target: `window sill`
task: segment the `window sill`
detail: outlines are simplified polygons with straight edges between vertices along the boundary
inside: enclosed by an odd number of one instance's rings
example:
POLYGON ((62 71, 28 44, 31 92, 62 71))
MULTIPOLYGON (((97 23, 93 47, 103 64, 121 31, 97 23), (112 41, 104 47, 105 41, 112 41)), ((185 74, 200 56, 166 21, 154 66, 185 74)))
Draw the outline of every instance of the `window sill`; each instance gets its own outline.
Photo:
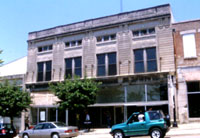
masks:
POLYGON ((132 40, 136 40, 135 41, 139 40, 148 39, 155 38, 156 36, 156 34, 149 34, 151 35, 138 36, 132 38, 132 40))
POLYGON ((193 57, 184 57, 184 60, 190 60, 197 59, 197 56, 193 57))
POLYGON ((117 41, 115 40, 110 40, 112 41, 99 42, 97 42, 96 46, 103 46, 111 44, 116 44, 117 41))
POLYGON ((66 51, 70 50, 81 49, 82 47, 82 45, 78 46, 68 47, 65 47, 65 49, 66 51))
POLYGON ((52 50, 50 51, 38 52, 37 55, 49 54, 52 53, 52 50))

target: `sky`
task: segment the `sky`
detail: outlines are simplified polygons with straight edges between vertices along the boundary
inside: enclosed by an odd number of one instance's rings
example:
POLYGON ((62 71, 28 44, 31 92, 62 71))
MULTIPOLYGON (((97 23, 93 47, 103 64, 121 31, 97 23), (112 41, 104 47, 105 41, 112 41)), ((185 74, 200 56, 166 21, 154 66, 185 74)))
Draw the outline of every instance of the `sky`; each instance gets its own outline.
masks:
MULTIPOLYGON (((57 26, 62 25, 73 23, 90 19, 106 16, 121 13, 120 2, 121 0, 0 0, 0 50, 4 50, 0 57, 4 62, 6 64, 23 57, 27 55, 27 41, 29 32, 37 31, 50 28, 57 26)), ((170 4, 172 9, 173 14, 176 22, 191 20, 200 19, 200 0, 122 0, 122 5, 123 12, 132 11, 164 4, 170 4)))

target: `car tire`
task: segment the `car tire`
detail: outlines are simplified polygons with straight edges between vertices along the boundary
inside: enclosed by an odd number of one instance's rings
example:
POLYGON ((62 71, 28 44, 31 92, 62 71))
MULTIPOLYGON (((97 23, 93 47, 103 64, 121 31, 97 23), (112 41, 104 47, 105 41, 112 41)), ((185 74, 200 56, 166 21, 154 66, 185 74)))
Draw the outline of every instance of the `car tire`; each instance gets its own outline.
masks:
POLYGON ((55 133, 53 134, 52 134, 51 138, 60 138, 59 135, 60 134, 55 133))
POLYGON ((23 138, 29 138, 29 135, 27 134, 23 134, 23 138))
POLYGON ((150 133, 151 138, 163 138, 163 134, 161 130, 158 128, 153 128, 150 133))
POLYGON ((116 130, 115 132, 114 130, 113 137, 114 138, 124 138, 124 135, 122 131, 118 130, 116 130))

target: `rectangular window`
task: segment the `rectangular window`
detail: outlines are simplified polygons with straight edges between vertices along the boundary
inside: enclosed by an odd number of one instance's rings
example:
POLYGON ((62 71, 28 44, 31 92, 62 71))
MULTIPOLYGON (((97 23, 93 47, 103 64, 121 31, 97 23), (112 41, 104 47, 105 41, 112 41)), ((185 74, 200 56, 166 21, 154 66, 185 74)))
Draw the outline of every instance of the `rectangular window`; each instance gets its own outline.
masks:
POLYGON ((42 52, 49 51, 53 49, 53 46, 51 45, 47 46, 38 47, 38 52, 42 52))
POLYGON ((184 58, 195 58, 196 56, 196 47, 195 38, 195 34, 186 34, 182 36, 183 42, 184 56, 184 58))
POLYGON ((116 57, 116 53, 110 53, 106 54, 101 54, 97 55, 97 76, 116 75, 117 73, 116 57))
POLYGON ((67 48, 70 47, 81 46, 82 44, 82 40, 76 40, 74 41, 70 41, 65 43, 65 47, 67 48))
POLYGON ((109 53, 108 56, 108 75, 116 75, 117 74, 116 63, 116 53, 109 53))
POLYGON ((74 58, 75 64, 75 75, 76 75, 80 77, 82 76, 82 63, 81 65, 82 61, 81 63, 81 57, 77 57, 79 58, 74 58))
POLYGON ((106 75, 106 71, 105 60, 105 54, 99 54, 101 55, 97 55, 97 65, 98 63, 97 68, 98 72, 97 70, 97 76, 105 76, 106 75))
POLYGON ((134 70, 135 68, 134 72, 136 73, 149 72, 157 71, 157 63, 156 52, 156 48, 147 48, 145 49, 140 49, 134 50, 134 60, 135 58, 134 63, 135 63, 134 66, 134 70))
POLYGON ((65 76, 66 78, 71 77, 72 77, 72 58, 68 58, 70 59, 65 59, 65 67, 66 65, 65 70, 65 76))
POLYGON ((77 57, 75 58, 71 58, 65 59, 65 76, 66 78, 70 77, 74 77, 74 75, 76 75, 80 77, 82 77, 82 59, 81 57, 77 57))
POLYGON ((135 37, 143 36, 155 34, 155 28, 151 28, 147 29, 137 30, 132 32, 134 38, 135 37))
POLYGON ((134 51, 135 63, 135 73, 137 73, 144 72, 145 68, 144 70, 144 58, 143 49, 138 49, 140 50, 136 50, 134 51))
POLYGON ((37 74, 38 72, 37 76, 37 80, 38 82, 41 81, 50 81, 51 79, 51 74, 52 66, 52 62, 51 61, 47 61, 45 62, 41 62, 37 63, 38 70, 37 74))
POLYGON ((147 60, 147 72, 157 71, 157 66, 156 53, 156 49, 154 48, 148 48, 147 50, 146 48, 147 60))
POLYGON ((112 34, 110 35, 100 36, 96 37, 97 41, 98 42, 102 42, 107 41, 116 40, 116 34, 112 34))

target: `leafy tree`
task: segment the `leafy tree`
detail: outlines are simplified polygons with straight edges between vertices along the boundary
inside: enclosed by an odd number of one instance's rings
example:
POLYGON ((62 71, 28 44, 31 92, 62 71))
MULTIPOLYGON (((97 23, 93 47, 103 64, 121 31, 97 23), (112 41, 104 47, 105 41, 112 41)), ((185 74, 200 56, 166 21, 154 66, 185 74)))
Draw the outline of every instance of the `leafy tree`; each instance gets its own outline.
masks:
POLYGON ((21 88, 15 84, 13 84, 13 85, 6 80, 5 82, 1 82, 0 85, 0 115, 2 116, 6 116, 10 117, 11 121, 11 124, 13 124, 13 118, 19 116, 21 112, 25 110, 25 112, 31 103, 31 98, 29 93, 25 91, 21 90, 21 88))
MULTIPOLYGON (((0 59, 0 65, 4 62, 2 61, 4 60, 0 59)), ((0 55, 2 52, 2 50, 0 50, 0 55)))
POLYGON ((67 109, 75 111, 77 113, 80 111, 82 111, 87 108, 87 106, 94 103, 96 99, 96 95, 99 88, 98 86, 102 83, 98 82, 96 82, 92 79, 86 79, 86 78, 82 80, 76 77, 72 80, 71 79, 67 79, 63 82, 60 82, 56 84, 50 84, 50 90, 54 92, 55 94, 60 100, 58 103, 60 104, 60 108, 63 109, 67 109))

